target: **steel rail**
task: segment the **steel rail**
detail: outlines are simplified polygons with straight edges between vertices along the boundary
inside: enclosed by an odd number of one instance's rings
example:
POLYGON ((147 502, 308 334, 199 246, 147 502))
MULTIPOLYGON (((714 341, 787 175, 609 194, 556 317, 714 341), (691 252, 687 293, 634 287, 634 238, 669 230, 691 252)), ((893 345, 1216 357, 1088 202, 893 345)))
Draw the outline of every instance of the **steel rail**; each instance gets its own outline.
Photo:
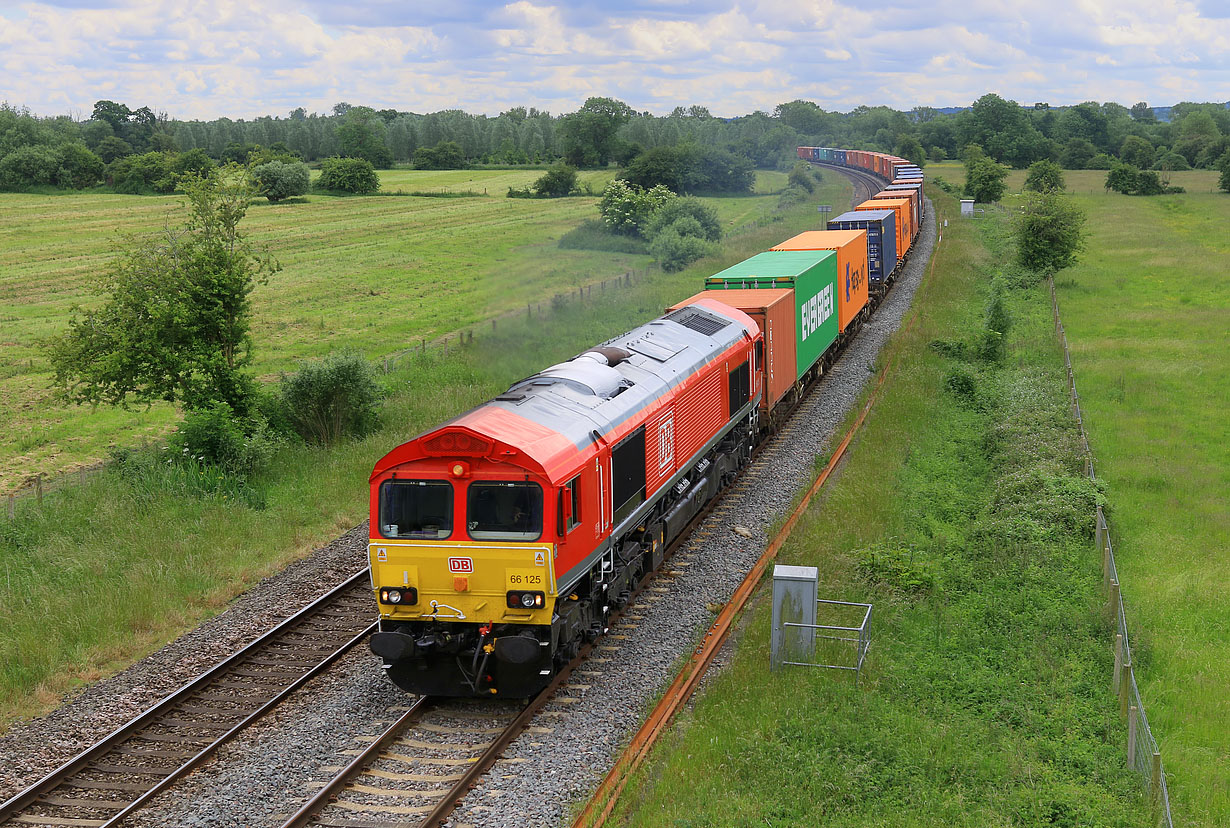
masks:
MULTIPOLYGON (((812 501, 844 457, 847 450, 878 398, 888 377, 894 369, 901 355, 898 349, 890 355, 860 413, 847 430, 828 462, 786 521, 719 613, 704 637, 635 735, 572 824, 573 828, 598 828, 606 823, 629 779, 678 712, 692 695, 726 641, 734 624, 771 563, 812 501)), ((940 240, 937 236, 927 277, 933 273, 940 240)), ((920 316, 915 313, 901 330, 909 330, 920 316)))
MULTIPOLYGON (((212 667, 94 744, 0 806, 0 825, 5 823, 77 774, 88 769, 98 758, 146 728, 152 726, 190 695, 206 688, 219 677, 358 584, 368 576, 368 569, 364 568, 256 639, 212 667)), ((178 767, 174 769, 112 817, 93 821, 100 828, 110 828, 197 766, 220 746, 267 713, 294 691, 317 675, 370 633, 376 627, 373 623, 336 649, 178 767)))

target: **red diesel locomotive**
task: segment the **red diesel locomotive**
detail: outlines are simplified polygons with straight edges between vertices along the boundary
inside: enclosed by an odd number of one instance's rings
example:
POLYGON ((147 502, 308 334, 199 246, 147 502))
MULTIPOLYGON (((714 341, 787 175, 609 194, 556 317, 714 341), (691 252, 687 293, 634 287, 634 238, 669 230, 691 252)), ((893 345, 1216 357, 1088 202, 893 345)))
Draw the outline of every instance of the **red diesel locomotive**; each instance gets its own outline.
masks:
MULTIPOLYGON (((739 274, 763 290, 709 290, 685 301, 665 315, 516 384, 496 398, 395 448, 378 461, 370 477, 370 563, 381 618, 369 644, 393 682, 414 694, 529 697, 548 684, 555 671, 606 630, 609 614, 626 603, 638 578, 660 565, 665 547, 746 463, 767 425, 819 371, 824 359, 866 314, 858 312, 839 338, 833 291, 821 278, 772 276, 773 285, 760 285, 756 274, 739 274), (819 350, 807 343, 824 333, 819 350)), ((900 159, 882 156, 884 175, 896 175, 900 159)), ((878 153, 850 154, 868 168, 878 153)))

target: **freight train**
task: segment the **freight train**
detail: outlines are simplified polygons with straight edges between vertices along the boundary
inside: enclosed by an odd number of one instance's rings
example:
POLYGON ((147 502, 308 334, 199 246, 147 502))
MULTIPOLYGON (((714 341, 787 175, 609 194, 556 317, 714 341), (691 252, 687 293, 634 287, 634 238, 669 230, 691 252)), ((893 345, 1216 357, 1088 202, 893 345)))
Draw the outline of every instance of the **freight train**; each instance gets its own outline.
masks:
POLYGON ((370 477, 370 567, 380 624, 369 643, 392 682, 413 694, 528 697, 547 685, 556 671, 606 630, 609 615, 626 604, 639 578, 660 566, 666 548, 748 461, 756 447, 889 289, 917 237, 923 214, 922 174, 906 160, 878 153, 799 147, 799 156, 809 161, 860 169, 904 189, 887 190, 828 222, 826 230, 805 232, 706 279, 703 291, 673 306, 662 316, 516 383, 500 396, 397 447, 378 460, 370 477))

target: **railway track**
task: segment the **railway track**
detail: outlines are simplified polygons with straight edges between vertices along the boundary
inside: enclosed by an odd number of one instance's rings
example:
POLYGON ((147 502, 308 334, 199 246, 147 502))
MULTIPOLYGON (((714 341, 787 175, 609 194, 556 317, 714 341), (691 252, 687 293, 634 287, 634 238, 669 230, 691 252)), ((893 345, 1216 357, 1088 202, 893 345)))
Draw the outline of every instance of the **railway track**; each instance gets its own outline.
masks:
POLYGON ((0 806, 0 825, 105 827, 115 825, 202 762, 218 748, 344 654, 374 629, 374 610, 368 572, 364 569, 229 657, 0 806))

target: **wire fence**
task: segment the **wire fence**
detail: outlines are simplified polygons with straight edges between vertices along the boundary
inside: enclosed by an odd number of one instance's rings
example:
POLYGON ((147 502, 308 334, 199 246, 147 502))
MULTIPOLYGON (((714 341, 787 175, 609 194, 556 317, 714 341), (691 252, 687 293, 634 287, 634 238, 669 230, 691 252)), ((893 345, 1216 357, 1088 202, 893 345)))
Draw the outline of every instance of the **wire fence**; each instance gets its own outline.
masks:
MULTIPOLYGON (((1127 763, 1140 777, 1144 788, 1157 807, 1159 824, 1165 828, 1174 828, 1165 774, 1158 745, 1150 727, 1135 676, 1127 619, 1114 552, 1110 529, 1102 508, 1097 506, 1095 516, 1095 546, 1102 555, 1103 589, 1107 597, 1108 609, 1115 621, 1112 689, 1119 698, 1121 715, 1127 719, 1127 763)), ((1076 385, 1069 346, 1060 316, 1053 276, 1048 281, 1056 333, 1062 348, 1070 395, 1073 415, 1078 425, 1084 456, 1085 472, 1093 480, 1097 479, 1076 385)))
MULTIPOLYGON (((652 266, 631 270, 618 275, 545 298, 470 327, 433 339, 421 338, 418 343, 376 359, 374 365, 377 371, 386 374, 392 373, 411 359, 432 352, 446 356, 472 344, 487 331, 493 333, 518 318, 538 319, 560 311, 574 302, 592 299, 594 295, 631 287, 649 277, 656 267, 652 266)), ((28 506, 41 507, 46 496, 83 484, 107 469, 108 461, 102 461, 67 473, 53 474, 39 473, 28 477, 14 489, 1 496, 5 502, 0 518, 14 521, 19 510, 28 506)))

